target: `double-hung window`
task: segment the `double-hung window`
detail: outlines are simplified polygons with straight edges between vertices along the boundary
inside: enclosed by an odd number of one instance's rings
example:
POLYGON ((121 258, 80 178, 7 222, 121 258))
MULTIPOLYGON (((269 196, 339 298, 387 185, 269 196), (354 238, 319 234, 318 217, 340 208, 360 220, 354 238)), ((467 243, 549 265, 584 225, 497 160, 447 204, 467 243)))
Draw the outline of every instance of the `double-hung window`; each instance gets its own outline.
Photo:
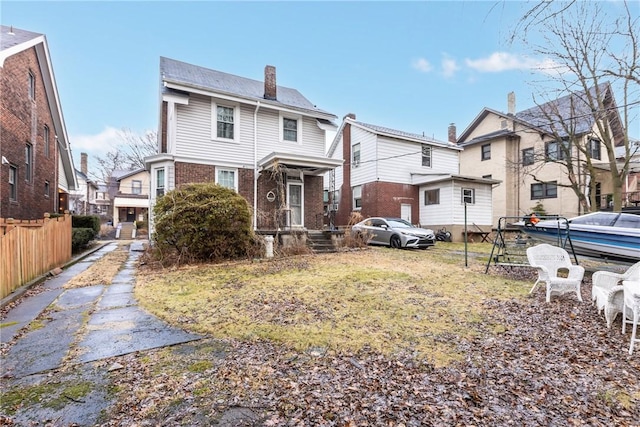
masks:
POLYGON ((282 123, 283 129, 283 141, 289 141, 298 142, 298 120, 290 118, 283 117, 282 123))
POLYGON ((161 168, 156 170, 156 197, 160 197, 164 195, 165 191, 165 168, 161 168))
POLYGON ((362 186, 354 186, 353 188, 352 186, 353 205, 353 209, 356 210, 360 210, 362 207, 362 186))
POLYGON ((43 131, 44 147, 44 154, 46 158, 50 158, 50 131, 48 126, 44 125, 43 131))
POLYGON ((352 145, 352 160, 351 162, 352 168, 356 168, 359 166, 361 158, 361 147, 360 143, 357 143, 352 145))
POLYGON ((541 199, 552 198, 557 198, 557 182, 555 181, 545 183, 537 183, 531 184, 531 200, 541 199))
POLYGON ((432 147, 426 144, 422 144, 421 151, 422 162, 422 166, 427 167, 431 167, 432 165, 432 147))
POLYGON ((462 188, 461 192, 462 200, 461 199, 462 204, 474 204, 475 202, 475 189, 469 188, 462 188))
POLYGON ((491 144, 485 144, 481 146, 481 159, 482 161, 491 159, 491 144))
POLYGON ((527 148, 522 150, 522 166, 526 166, 534 164, 534 148, 527 148))
POLYGON ((217 168, 216 175, 216 184, 237 191, 237 174, 235 169, 231 169, 217 168))
POLYGON ((9 196, 10 200, 15 201, 17 201, 17 177, 18 173, 17 171, 17 167, 13 165, 9 165, 9 196))
POLYGON ((35 101, 36 92, 35 94, 36 87, 36 84, 35 75, 30 71, 29 70, 28 77, 28 85, 29 83, 28 91, 29 99, 35 101))
POLYGON ((143 194, 142 193, 142 181, 140 180, 132 180, 132 194, 137 195, 143 194))
POLYGON ((235 108, 228 106, 216 105, 216 137, 221 139, 234 140, 235 138, 235 108))
POLYGON ((44 196, 47 198, 51 197, 50 196, 50 185, 49 181, 45 181, 44 184, 44 196))
POLYGON ((559 141, 552 141, 547 143, 545 149, 545 156, 547 161, 559 161, 564 160, 569 158, 570 152, 570 142, 567 140, 563 140, 559 141))
POLYGON ((599 140, 595 139, 591 139, 588 141, 587 150, 588 148, 589 157, 592 159, 600 160, 601 158, 601 144, 599 140))
POLYGON ((33 147, 31 144, 27 143, 25 147, 25 179, 28 183, 32 181, 33 169, 33 147))

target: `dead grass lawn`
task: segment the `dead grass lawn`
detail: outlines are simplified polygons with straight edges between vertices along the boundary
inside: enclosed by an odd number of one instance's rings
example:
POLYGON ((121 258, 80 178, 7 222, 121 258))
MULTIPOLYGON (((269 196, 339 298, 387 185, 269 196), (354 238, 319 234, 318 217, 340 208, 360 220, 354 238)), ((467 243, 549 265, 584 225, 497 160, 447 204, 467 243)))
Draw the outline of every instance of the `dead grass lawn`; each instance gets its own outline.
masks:
POLYGON ((145 271, 139 275, 136 296, 142 306, 172 324, 219 338, 234 338, 244 340, 271 340, 301 351, 329 351, 352 352, 367 348, 387 354, 409 353, 442 365, 459 358, 455 344, 458 339, 473 336, 483 329, 498 333, 505 330, 505 326, 493 324, 488 320, 483 302, 488 299, 505 299, 526 295, 530 284, 485 274, 479 259, 472 268, 464 268, 464 261, 450 250, 437 248, 424 251, 401 251, 382 248, 372 248, 364 251, 294 257, 258 262, 244 262, 222 265, 185 267, 171 271, 145 271))
POLYGON ((128 245, 119 244, 118 248, 106 254, 85 271, 77 275, 64 285, 64 288, 68 289, 102 284, 106 285, 110 285, 114 277, 122 267, 124 263, 127 259, 129 254, 128 245))

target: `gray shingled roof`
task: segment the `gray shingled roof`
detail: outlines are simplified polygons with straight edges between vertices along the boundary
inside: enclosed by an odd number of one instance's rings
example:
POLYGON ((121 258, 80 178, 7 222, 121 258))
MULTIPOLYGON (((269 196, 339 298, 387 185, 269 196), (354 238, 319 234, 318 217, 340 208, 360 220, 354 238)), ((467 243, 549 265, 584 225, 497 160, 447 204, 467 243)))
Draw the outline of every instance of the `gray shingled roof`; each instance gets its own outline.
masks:
POLYGON ((162 56, 159 63, 162 81, 169 81, 207 90, 237 96, 244 98, 263 101, 267 104, 272 103, 332 116, 336 116, 318 108, 295 89, 277 85, 277 101, 265 101, 264 96, 264 82, 250 79, 170 59, 162 56))
MULTIPOLYGON (((551 134, 557 134, 560 136, 568 136, 565 127, 574 128, 573 133, 578 135, 591 131, 595 122, 593 113, 589 104, 585 101, 586 97, 586 91, 579 91, 571 94, 532 108, 516 113, 515 117, 531 125, 551 134)), ((605 94, 608 89, 608 83, 602 83, 599 88, 601 94, 605 94)), ((589 89, 590 95, 596 99, 596 86, 589 89)))
POLYGON ((517 134, 513 131, 508 129, 502 129, 497 131, 482 135, 468 141, 459 145, 462 147, 487 141, 504 136, 513 135, 517 134))
POLYGON ((19 29, 13 27, 1 25, 0 28, 0 50, 5 50, 17 45, 28 41, 37 37, 43 36, 41 34, 19 29))
POLYGON ((358 121, 353 122, 361 126, 369 129, 376 133, 381 133, 402 138, 406 138, 415 139, 426 142, 432 144, 444 146, 457 146, 448 142, 439 141, 432 138, 427 137, 423 135, 411 133, 393 129, 375 125, 370 124, 358 121))

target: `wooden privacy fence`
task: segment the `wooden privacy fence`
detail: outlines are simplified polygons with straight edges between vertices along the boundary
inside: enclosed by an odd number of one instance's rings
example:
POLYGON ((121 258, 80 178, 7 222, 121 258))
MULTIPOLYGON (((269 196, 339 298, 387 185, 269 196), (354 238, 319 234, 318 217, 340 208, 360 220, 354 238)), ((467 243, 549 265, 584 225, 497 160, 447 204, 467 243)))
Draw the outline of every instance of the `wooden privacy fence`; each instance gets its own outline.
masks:
POLYGON ((44 220, 17 220, 0 218, 0 298, 4 298, 16 289, 44 273, 62 265, 70 260, 72 252, 72 224, 71 215, 65 212, 64 216, 53 218, 46 214, 44 220))

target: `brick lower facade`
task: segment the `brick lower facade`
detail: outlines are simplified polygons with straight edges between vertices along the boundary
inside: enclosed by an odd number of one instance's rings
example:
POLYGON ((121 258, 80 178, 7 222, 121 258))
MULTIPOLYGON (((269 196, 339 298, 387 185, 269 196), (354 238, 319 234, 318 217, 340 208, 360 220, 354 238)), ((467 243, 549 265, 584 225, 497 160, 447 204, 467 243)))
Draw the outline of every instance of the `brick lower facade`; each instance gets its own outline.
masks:
POLYGON ((45 213, 56 212, 58 205, 58 145, 55 138, 56 131, 50 109, 46 91, 35 48, 30 48, 7 58, 0 70, 0 154, 8 160, 10 165, 0 165, 0 217, 20 219, 42 219, 45 213), (16 188, 17 197, 10 200, 9 170, 11 165, 17 171, 16 188), (35 79, 35 99, 29 99, 29 72, 35 79), (28 177, 26 162, 26 147, 28 143, 31 147, 31 173, 28 177), (46 155, 45 126, 49 129, 48 156, 46 155))

